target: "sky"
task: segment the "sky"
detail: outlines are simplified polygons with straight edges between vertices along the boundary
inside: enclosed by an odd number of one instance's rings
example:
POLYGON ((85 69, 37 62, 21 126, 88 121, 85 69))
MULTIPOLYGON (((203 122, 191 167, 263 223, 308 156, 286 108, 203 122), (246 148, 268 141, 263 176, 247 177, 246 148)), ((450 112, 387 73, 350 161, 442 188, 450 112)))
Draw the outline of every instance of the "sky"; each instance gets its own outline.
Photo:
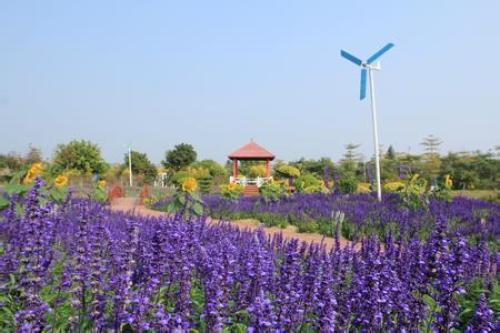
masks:
POLYGON ((45 158, 50 159, 57 145, 75 139, 89 140, 99 145, 105 158, 111 162, 122 161, 128 146, 147 154, 155 164, 163 159, 165 151, 182 142, 193 144, 200 160, 208 157, 224 163, 228 154, 253 139, 283 160, 326 157, 339 160, 347 143, 361 144, 359 150, 367 159, 374 153, 369 99, 359 102, 359 68, 339 56, 341 48, 365 60, 389 41, 396 45, 380 59, 382 70, 374 74, 381 146, 385 149, 392 144, 397 151, 417 153, 422 151, 421 140, 432 133, 443 141, 440 151, 487 150, 500 143, 500 101, 498 92, 500 76, 500 1, 437 1, 433 0, 407 1, 27 1, 4 1, 0 3, 0 153, 25 152, 30 144, 41 149, 45 158))

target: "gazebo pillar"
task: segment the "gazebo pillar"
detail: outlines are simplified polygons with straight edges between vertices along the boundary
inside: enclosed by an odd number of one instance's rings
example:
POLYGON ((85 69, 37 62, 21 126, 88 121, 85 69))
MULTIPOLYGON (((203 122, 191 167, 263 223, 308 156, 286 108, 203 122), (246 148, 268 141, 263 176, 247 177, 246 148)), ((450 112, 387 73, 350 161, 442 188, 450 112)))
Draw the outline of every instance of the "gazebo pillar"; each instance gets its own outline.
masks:
POLYGON ((238 176, 238 160, 234 159, 233 162, 233 177, 236 179, 238 176))
POLYGON ((266 177, 269 178, 270 176, 270 161, 268 158, 266 161, 266 177))

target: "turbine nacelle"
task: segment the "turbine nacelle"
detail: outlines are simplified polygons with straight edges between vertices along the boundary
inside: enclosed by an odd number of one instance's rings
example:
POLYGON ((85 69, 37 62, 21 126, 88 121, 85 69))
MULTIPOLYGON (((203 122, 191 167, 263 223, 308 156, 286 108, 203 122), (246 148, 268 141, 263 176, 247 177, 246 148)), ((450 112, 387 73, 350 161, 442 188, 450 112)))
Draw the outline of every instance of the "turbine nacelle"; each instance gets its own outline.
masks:
POLYGON ((373 70, 380 71, 381 69, 381 64, 382 63, 378 62, 374 64, 370 64, 364 63, 360 66, 364 68, 365 68, 369 70, 373 70))

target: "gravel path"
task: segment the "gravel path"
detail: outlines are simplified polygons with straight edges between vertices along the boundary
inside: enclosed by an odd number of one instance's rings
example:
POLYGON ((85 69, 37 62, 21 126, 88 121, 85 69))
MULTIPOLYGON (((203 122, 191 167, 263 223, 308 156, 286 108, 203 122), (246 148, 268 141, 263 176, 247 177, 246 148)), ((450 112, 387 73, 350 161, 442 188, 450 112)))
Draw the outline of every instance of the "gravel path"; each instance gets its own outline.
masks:
MULTIPOLYGON (((334 245, 334 239, 329 237, 324 237, 323 235, 310 233, 301 233, 297 232, 297 227, 289 225, 287 228, 283 229, 277 227, 263 228, 267 235, 273 235, 278 233, 282 233, 285 239, 289 239, 296 238, 303 242, 312 243, 316 243, 318 244, 322 242, 326 245, 327 249, 331 249, 334 245)), ((114 200, 111 205, 111 209, 116 211, 127 212, 144 216, 158 217, 167 216, 167 213, 149 209, 143 205, 139 205, 136 198, 119 198, 114 200)), ((232 224, 237 226, 242 229, 254 230, 260 227, 259 221, 249 219, 247 220, 241 220, 231 221, 232 224)), ((345 247, 351 243, 349 241, 341 238, 340 243, 341 247, 345 247)), ((220 221, 209 218, 208 223, 217 223, 220 221)))

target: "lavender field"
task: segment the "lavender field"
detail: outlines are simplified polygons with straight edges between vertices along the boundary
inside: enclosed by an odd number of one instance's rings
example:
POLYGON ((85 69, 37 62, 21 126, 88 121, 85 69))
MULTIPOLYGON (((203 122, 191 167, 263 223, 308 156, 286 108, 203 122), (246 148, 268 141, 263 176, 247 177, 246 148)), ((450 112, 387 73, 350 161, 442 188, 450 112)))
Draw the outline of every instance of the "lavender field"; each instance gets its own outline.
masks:
POLYGON ((268 226, 283 226, 290 224, 298 226, 300 230, 308 232, 318 232, 332 237, 335 229, 332 225, 332 212, 344 212, 345 218, 340 231, 342 236, 351 240, 358 240, 367 235, 373 235, 383 240, 389 232, 397 238, 401 237, 407 240, 418 238, 425 241, 436 227, 439 220, 446 220, 448 236, 459 234, 476 243, 482 241, 496 244, 500 238, 500 204, 461 197, 457 197, 451 200, 430 199, 426 205, 421 204, 410 209, 399 194, 384 194, 384 202, 378 202, 372 193, 355 193, 347 195, 330 193, 329 194, 297 194, 277 200, 265 200, 259 197, 242 197, 237 200, 229 200, 217 195, 203 197, 207 211, 213 218, 234 219, 256 218, 268 226))
POLYGON ((5 211, 0 220, 0 331, 41 332, 335 332, 387 331, 402 332, 446 332, 453 331, 488 332, 498 328, 499 295, 498 270, 499 255, 482 241, 473 244, 460 235, 448 237, 447 219, 438 215, 427 241, 387 238, 382 243, 374 237, 363 237, 360 249, 335 247, 329 252, 324 247, 283 240, 280 236, 267 238, 262 229, 256 232, 241 231, 227 223, 208 225, 203 218, 147 218, 113 212, 99 204, 79 199, 69 199, 60 205, 44 201, 38 192, 41 185, 38 181, 25 198, 5 211))

